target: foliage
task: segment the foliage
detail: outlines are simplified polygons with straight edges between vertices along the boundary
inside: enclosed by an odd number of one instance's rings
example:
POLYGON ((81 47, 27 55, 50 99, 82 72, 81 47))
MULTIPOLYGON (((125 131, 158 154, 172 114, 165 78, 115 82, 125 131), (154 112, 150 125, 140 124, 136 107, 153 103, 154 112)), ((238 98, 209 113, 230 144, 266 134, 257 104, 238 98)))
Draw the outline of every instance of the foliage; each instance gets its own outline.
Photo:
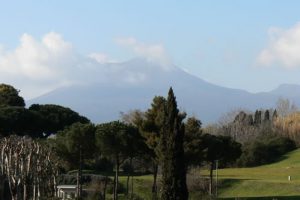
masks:
POLYGON ((296 147, 295 143, 291 140, 285 137, 271 135, 267 136, 262 136, 251 142, 244 145, 242 150, 243 152, 239 160, 238 159, 238 164, 241 166, 257 166, 273 162, 277 160, 284 154, 290 151, 295 149, 296 147))
POLYGON ((245 143, 256 139, 258 136, 271 133, 274 132, 273 127, 273 119, 276 119, 276 110, 274 111, 270 109, 271 110, 256 110, 254 114, 243 112, 245 111, 240 111, 235 117, 233 121, 226 124, 224 124, 220 127, 216 127, 214 131, 218 134, 233 137, 233 139, 240 143, 244 144, 245 143), (272 120, 270 117, 271 113, 273 115, 272 120))
POLYGON ((281 136, 290 138, 291 139, 296 142, 297 145, 300 145, 300 112, 296 112, 291 114, 284 116, 286 117, 277 117, 274 121, 274 126, 277 131, 281 136))
POLYGON ((139 154, 139 153, 143 148, 143 143, 144 145, 143 139, 140 135, 137 128, 131 125, 128 125, 119 121, 113 121, 113 122, 101 124, 97 126, 96 137, 96 144, 99 149, 104 156, 110 159, 115 163, 116 171, 115 178, 114 195, 114 199, 118 199, 118 175, 120 166, 125 160, 129 158, 131 159, 139 154))
POLYGON ((185 158, 187 166, 200 166, 204 160, 204 151, 205 147, 201 126, 201 121, 194 117, 190 117, 192 118, 188 118, 185 124, 184 148, 185 154, 185 158))
POLYGON ((58 132, 55 139, 56 146, 56 150, 59 155, 70 164, 71 168, 77 169, 80 162, 80 153, 83 161, 84 160, 92 157, 95 150, 95 129, 94 125, 90 124, 75 123, 61 131, 58 132))
POLYGON ((227 163, 231 163, 235 161, 236 159, 240 157, 241 153, 241 144, 238 143, 228 136, 221 136, 223 135, 216 136, 208 134, 206 134, 202 137, 204 137, 204 141, 206 149, 206 151, 205 160, 211 163, 214 163, 214 161, 219 160, 220 163, 225 167, 227 163))
POLYGON ((0 84, 0 106, 13 106, 24 107, 25 105, 24 99, 23 98, 19 96, 19 91, 17 90, 12 86, 5 84, 0 84))
POLYGON ((39 131, 40 127, 39 117, 40 117, 37 113, 29 111, 28 109, 22 107, 2 106, 4 107, 0 107, 0 134, 3 136, 7 136, 12 134, 23 135, 29 135, 33 137, 37 137, 41 135, 37 134, 38 133, 43 133, 39 131))
POLYGON ((170 88, 168 95, 167 101, 164 109, 163 116, 163 124, 161 132, 160 143, 160 158, 162 170, 162 192, 161 199, 164 200, 184 200, 188 199, 188 192, 186 182, 186 169, 184 155, 184 149, 183 145, 184 139, 184 126, 182 122, 185 116, 180 114, 177 108, 176 98, 175 97, 172 88, 170 88))
POLYGON ((278 114, 280 117, 284 117, 290 114, 298 111, 298 109, 296 105, 288 99, 280 98, 279 98, 276 104, 276 109, 278 113, 278 114))
POLYGON ((77 122, 84 123, 88 123, 90 122, 87 118, 80 115, 76 112, 72 110, 69 108, 57 105, 50 104, 42 105, 36 104, 34 104, 29 107, 29 111, 32 111, 37 113, 40 117, 39 122, 40 120, 40 131, 41 131, 47 135, 49 135, 63 129, 68 126, 72 125, 72 124, 77 122))
POLYGON ((76 122, 88 123, 89 120, 68 108, 60 106, 54 105, 40 105, 34 104, 28 109, 23 107, 9 106, 0 106, 0 134, 3 136, 7 136, 12 134, 21 135, 28 135, 34 138, 41 138, 46 137, 51 134, 56 132, 76 122))
POLYGON ((128 158, 130 154, 139 153, 139 148, 134 143, 134 141, 138 141, 138 139, 142 139, 138 132, 138 130, 134 127, 118 121, 113 121, 113 122, 101 124, 97 125, 96 136, 96 143, 99 149, 101 149, 101 153, 106 157, 115 159, 119 159, 119 161, 123 161, 128 158))

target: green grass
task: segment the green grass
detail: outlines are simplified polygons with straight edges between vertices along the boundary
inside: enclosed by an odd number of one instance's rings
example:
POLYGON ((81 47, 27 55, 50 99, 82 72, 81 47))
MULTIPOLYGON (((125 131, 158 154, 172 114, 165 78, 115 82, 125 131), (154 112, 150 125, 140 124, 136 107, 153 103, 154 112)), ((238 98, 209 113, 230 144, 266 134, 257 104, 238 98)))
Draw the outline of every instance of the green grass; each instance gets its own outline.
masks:
MULTIPOLYGON (((218 170, 219 184, 218 195, 219 199, 224 199, 228 200, 233 199, 248 199, 252 200, 256 199, 267 200, 293 200, 300 199, 300 149, 298 149, 285 155, 281 160, 275 163, 251 168, 231 168, 218 170), (288 181, 288 176, 292 176, 292 181, 288 181)), ((153 179, 152 175, 145 175, 141 176, 137 174, 134 177, 134 193, 142 199, 151 199, 151 188, 153 179)), ((192 200, 205 199, 197 190, 192 190, 190 193, 190 199, 192 200)), ((123 173, 119 180, 125 188, 127 177, 123 173)), ((208 171, 201 169, 200 172, 204 177, 208 175, 208 171)), ((126 199, 123 194, 120 194, 120 200, 126 199)), ((195 176, 199 175, 198 170, 195 176)), ((111 197, 108 194, 108 199, 111 197)))
MULTIPOLYGON (((265 199, 276 199, 275 197, 278 199, 300 199, 300 148, 286 155, 277 163, 250 168, 237 168, 223 169, 218 171, 219 178, 221 183, 221 187, 219 190, 219 197, 274 197, 272 198, 262 198, 265 199), (292 181, 288 181, 288 176, 291 176, 292 181), (286 197, 284 198, 278 198, 279 197, 286 197)), ((207 171, 204 171, 203 174, 207 176, 207 171)))

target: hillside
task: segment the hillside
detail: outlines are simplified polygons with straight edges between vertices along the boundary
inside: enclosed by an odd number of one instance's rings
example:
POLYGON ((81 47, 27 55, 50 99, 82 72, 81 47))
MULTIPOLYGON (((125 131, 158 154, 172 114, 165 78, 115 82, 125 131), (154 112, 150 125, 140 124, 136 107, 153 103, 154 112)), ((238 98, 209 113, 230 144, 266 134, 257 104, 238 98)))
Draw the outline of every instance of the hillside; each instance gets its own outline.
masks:
POLYGON ((121 63, 102 64, 97 67, 90 73, 93 81, 88 81, 83 84, 75 84, 67 87, 59 88, 51 92, 31 100, 27 101, 27 105, 35 103, 43 104, 50 103, 58 104, 69 107, 78 112, 86 116, 96 123, 119 119, 120 112, 126 112, 133 109, 137 109, 146 110, 150 105, 152 100, 155 95, 166 95, 169 87, 172 86, 178 101, 179 108, 184 111, 199 118, 205 123, 214 122, 218 120, 220 116, 234 109, 241 108, 251 110, 274 107, 279 97, 292 97, 296 103, 300 103, 300 90, 290 89, 289 85, 286 85, 270 92, 258 93, 255 94, 242 90, 227 88, 212 84, 190 74, 173 65, 168 66, 164 66, 141 59, 134 59, 127 62, 121 63))

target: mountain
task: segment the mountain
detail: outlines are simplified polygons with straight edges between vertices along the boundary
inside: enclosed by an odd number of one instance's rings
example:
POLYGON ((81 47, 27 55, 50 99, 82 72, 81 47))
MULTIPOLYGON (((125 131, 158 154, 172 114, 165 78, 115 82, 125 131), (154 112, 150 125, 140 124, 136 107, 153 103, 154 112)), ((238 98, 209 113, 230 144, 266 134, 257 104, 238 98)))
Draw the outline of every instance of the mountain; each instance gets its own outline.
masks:
POLYGON ((127 62, 121 63, 102 64, 91 72, 91 78, 84 84, 75 84, 71 86, 59 88, 49 93, 28 101, 27 106, 34 103, 43 104, 58 104, 69 107, 81 114, 86 116, 96 123, 120 119, 120 113, 135 109, 145 110, 150 107, 152 100, 155 95, 167 96, 168 88, 172 86, 174 90, 180 110, 184 111, 199 118, 205 123, 215 122, 221 115, 234 109, 242 108, 251 110, 274 107, 279 97, 291 97, 296 103, 300 103, 300 86, 294 85, 283 85, 271 92, 259 93, 254 94, 243 90, 227 88, 212 84, 190 74, 173 65, 163 66, 153 62, 142 59, 134 59, 127 62))

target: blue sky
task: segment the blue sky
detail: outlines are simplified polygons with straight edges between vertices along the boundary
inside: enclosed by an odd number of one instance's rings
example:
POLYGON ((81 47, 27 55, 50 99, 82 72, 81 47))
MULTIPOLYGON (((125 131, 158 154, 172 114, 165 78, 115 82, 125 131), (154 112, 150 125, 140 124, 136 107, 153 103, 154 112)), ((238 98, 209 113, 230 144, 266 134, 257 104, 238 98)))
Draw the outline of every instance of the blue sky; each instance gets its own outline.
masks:
MULTIPOLYGON (((56 0, 46 1, 12 1, 1 1, 0 14, 0 24, 2 25, 0 33, 0 71, 5 81, 14 83, 12 70, 3 69, 7 67, 13 68, 14 58, 23 66, 23 61, 17 53, 24 40, 38 43, 50 33, 55 33, 56 42, 67 42, 75 53, 81 55, 90 55, 97 52, 104 59, 112 61, 124 61, 139 56, 146 56, 135 49, 136 45, 144 47, 158 47, 171 62, 191 73, 210 82, 227 87, 243 89, 253 92, 267 91, 276 88, 279 84, 286 83, 300 84, 300 60, 297 55, 298 51, 300 56, 300 15, 299 11, 300 1, 293 0, 287 1, 257 0, 240 1, 234 0, 219 1, 215 0, 209 1, 188 1, 155 0, 147 1, 135 0, 119 1, 115 0, 105 1, 73 1, 69 0, 63 1, 56 0), (123 44, 125 39, 134 41, 134 44, 123 44), (23 40, 24 33, 30 36, 23 40), (11 77, 4 74, 9 72, 11 77), (120 46, 120 38, 123 42, 120 46)), ((16 82, 17 86, 29 76, 24 75, 16 82)), ((39 70, 34 69, 32 73, 38 77, 39 70)), ((59 59, 70 59, 70 56, 60 56, 59 59)), ((65 50, 63 55, 70 54, 69 50, 65 50)), ((47 85, 47 81, 42 84, 47 85)), ((37 83, 32 81, 32 85, 37 83)))

